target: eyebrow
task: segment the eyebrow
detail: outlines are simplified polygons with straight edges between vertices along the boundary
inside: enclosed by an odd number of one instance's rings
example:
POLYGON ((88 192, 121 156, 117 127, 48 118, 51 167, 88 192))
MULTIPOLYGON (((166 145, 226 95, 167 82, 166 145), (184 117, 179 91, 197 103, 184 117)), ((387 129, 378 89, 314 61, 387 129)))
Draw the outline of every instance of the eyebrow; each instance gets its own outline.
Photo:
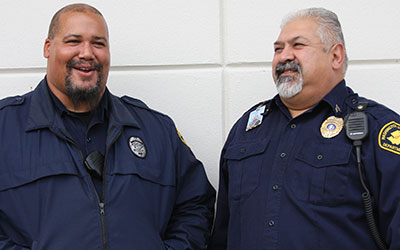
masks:
MULTIPOLYGON (((294 37, 288 40, 289 43, 292 43, 296 41, 296 40, 303 39, 309 42, 310 42, 310 40, 303 36, 298 36, 294 37)), ((275 43, 274 41, 274 46, 281 45, 285 43, 282 41, 276 41, 275 43)))
MULTIPOLYGON (((62 39, 65 40, 71 38, 82 38, 82 35, 71 34, 66 36, 62 39)), ((108 42, 107 38, 102 36, 93 36, 91 37, 95 40, 105 40, 103 41, 108 42)))
POLYGON ((106 37, 98 36, 94 36, 91 38, 94 38, 96 40, 105 40, 103 41, 108 42, 106 37))

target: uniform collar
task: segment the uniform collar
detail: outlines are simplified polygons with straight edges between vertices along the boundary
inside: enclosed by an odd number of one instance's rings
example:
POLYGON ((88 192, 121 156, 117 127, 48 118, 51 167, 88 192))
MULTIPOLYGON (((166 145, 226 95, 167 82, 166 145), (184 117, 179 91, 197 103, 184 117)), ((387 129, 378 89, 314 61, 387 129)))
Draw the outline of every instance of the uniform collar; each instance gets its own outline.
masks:
MULTIPOLYGON (((108 104, 108 98, 109 94, 105 93, 102 97, 98 105, 93 112, 94 114, 92 118, 93 122, 96 123, 101 123, 105 121, 105 116, 108 116, 108 109, 109 111, 108 104)), ((64 115, 72 117, 77 117, 76 113, 69 111, 64 105, 51 91, 47 84, 45 84, 47 91, 49 94, 52 103, 55 107, 55 112, 56 110, 57 115, 62 116, 64 115)), ((107 88, 105 92, 108 92, 107 88)))
POLYGON ((350 88, 346 87, 346 83, 345 80, 343 80, 337 84, 320 102, 318 105, 322 103, 327 103, 334 113, 336 117, 341 117, 345 114, 347 113, 347 106, 351 106, 356 104, 358 99, 358 95, 353 92, 350 88))
MULTIPOLYGON (((346 112, 347 106, 352 106, 357 105, 358 95, 353 92, 350 88, 346 86, 345 80, 344 79, 338 83, 325 97, 323 97, 321 101, 311 109, 307 112, 310 112, 318 106, 324 103, 328 104, 328 105, 332 110, 337 117, 341 117, 346 112)), ((273 109, 279 108, 283 112, 290 116, 289 112, 286 107, 283 103, 277 94, 270 103, 269 103, 267 107, 269 111, 273 109)))
MULTIPOLYGON (((50 91, 48 88, 46 76, 39 84, 33 92, 31 102, 26 130, 27 131, 39 129, 48 127, 58 129, 65 129, 59 112, 56 105, 53 103, 50 91)), ((123 103, 121 99, 113 95, 106 89, 103 98, 106 98, 103 109, 106 110, 109 115, 109 123, 113 126, 132 126, 138 128, 140 128, 136 119, 123 103)))

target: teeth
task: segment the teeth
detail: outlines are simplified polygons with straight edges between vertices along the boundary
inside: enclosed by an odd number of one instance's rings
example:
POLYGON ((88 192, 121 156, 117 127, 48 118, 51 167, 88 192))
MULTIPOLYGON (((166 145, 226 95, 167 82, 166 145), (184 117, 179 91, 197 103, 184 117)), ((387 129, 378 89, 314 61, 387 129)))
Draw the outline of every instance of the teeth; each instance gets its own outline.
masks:
POLYGON ((89 68, 78 68, 78 70, 84 71, 88 72, 92 70, 89 68))

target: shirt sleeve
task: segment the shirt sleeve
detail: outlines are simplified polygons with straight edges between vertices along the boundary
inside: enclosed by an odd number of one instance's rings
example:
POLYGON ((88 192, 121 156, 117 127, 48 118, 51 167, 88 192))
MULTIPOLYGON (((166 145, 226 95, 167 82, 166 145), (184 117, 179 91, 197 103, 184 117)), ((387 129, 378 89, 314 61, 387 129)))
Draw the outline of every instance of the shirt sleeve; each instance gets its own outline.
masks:
POLYGON ((223 250, 227 249, 228 239, 228 230, 230 217, 229 198, 228 194, 229 192, 229 175, 227 163, 225 159, 225 156, 228 146, 234 137, 239 122, 234 125, 230 132, 228 137, 222 150, 220 159, 219 178, 219 184, 216 216, 212 233, 211 241, 208 249, 215 250, 223 250))
POLYGON ((365 166, 368 183, 373 199, 375 219, 383 241, 389 246, 389 249, 400 249, 400 118, 394 114, 383 118, 376 122, 376 127, 372 126, 370 137, 370 141, 362 146, 364 157, 363 162, 365 166))
POLYGON ((176 153, 175 155, 177 167, 177 191, 175 204, 173 212, 167 228, 164 242, 167 247, 174 249, 205 249, 209 239, 214 215, 215 193, 214 189, 208 180, 202 163, 196 159, 194 155, 174 126, 175 131, 172 131, 172 137, 175 142, 176 148, 176 153))
POLYGON ((26 248, 22 246, 20 246, 11 241, 8 236, 3 235, 0 231, 0 249, 5 250, 29 250, 29 248, 26 248))
POLYGON ((227 235, 229 220, 228 192, 228 174, 225 165, 223 161, 223 155, 225 150, 223 150, 221 157, 220 164, 219 187, 218 191, 217 208, 216 217, 212 234, 210 245, 207 249, 216 250, 220 250, 227 249, 227 235))

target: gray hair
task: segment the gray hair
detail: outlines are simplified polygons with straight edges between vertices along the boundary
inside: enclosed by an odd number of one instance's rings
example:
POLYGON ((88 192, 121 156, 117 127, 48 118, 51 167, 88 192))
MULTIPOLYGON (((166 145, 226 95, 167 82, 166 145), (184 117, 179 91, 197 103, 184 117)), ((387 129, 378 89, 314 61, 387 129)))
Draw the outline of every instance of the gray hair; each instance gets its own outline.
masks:
MULTIPOLYGON (((281 29, 287 24, 292 21, 296 19, 305 18, 311 18, 316 21, 319 27, 317 33, 319 36, 321 41, 324 45, 324 49, 327 53, 335 44, 341 43, 345 48, 345 43, 341 25, 336 14, 333 12, 323 8, 309 8, 307 9, 303 9, 288 15, 288 16, 282 20, 281 29)), ((343 67, 343 74, 345 74, 348 66, 348 60, 347 53, 345 50, 345 59, 343 67)))

